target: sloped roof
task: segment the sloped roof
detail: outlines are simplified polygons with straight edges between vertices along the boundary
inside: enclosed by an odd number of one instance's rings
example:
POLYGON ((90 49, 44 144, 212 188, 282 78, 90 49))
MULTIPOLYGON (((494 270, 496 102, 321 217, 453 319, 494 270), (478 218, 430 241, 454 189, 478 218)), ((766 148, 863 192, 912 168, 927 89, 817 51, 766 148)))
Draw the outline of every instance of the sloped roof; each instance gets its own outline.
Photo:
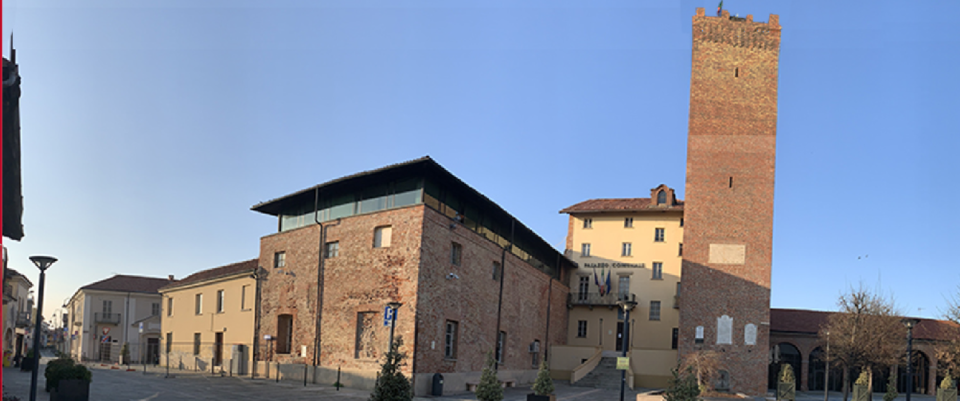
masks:
POLYGON ((169 279, 165 278, 145 277, 141 276, 123 275, 118 274, 110 278, 103 280, 82 287, 79 289, 109 291, 149 293, 158 293, 158 289, 170 283, 169 279))
POLYGON ((170 283, 159 289, 163 290, 167 290, 180 287, 191 284, 228 276, 240 273, 253 272, 258 268, 259 259, 253 259, 200 271, 188 276, 183 279, 170 283))
POLYGON ((26 276, 11 268, 5 268, 4 271, 4 279, 18 277, 25 281, 29 287, 32 287, 32 283, 26 276))
POLYGON ((651 212, 682 211, 684 203, 682 200, 677 200, 675 205, 657 205, 652 202, 650 198, 603 198, 599 199, 592 199, 581 202, 561 210, 560 213, 578 213, 601 212, 651 212))
MULTIPOLYGON (((788 332, 816 334, 822 326, 827 324, 829 316, 838 312, 789 309, 771 309, 770 314, 770 332, 788 332)), ((937 340, 951 340, 956 339, 957 333, 960 333, 960 327, 953 322, 931 319, 919 319, 920 321, 913 331, 914 339, 937 340)))

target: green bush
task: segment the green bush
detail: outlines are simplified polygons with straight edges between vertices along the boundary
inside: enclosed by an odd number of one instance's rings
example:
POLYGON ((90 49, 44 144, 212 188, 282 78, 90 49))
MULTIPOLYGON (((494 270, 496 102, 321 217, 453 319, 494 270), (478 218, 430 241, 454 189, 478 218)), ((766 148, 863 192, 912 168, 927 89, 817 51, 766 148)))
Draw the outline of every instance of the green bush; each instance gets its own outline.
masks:
POLYGON ((371 394, 370 401, 408 401, 412 400, 412 388, 410 382, 399 370, 403 365, 403 359, 407 356, 399 351, 402 341, 398 338, 395 342, 392 350, 387 353, 376 383, 373 393, 371 394))
POLYGON ((780 377, 780 383, 795 383, 795 376, 793 370, 792 365, 786 363, 781 366, 780 377))
POLYGON ((897 370, 892 368, 888 379, 887 388, 887 392, 884 394, 883 399, 885 401, 892 401, 898 397, 897 386, 897 370))
POLYGON ((47 392, 57 387, 61 380, 78 379, 90 382, 92 379, 92 374, 85 366, 76 364, 72 359, 66 358, 59 358, 48 363, 44 375, 46 379, 46 383, 45 387, 47 392))
POLYGON ((950 374, 947 374, 943 379, 940 384, 940 388, 946 390, 953 389, 954 385, 953 380, 950 374))
POLYGON ((492 353, 487 353, 487 360, 482 372, 481 378, 476 391, 476 396, 479 401, 502 401, 503 397, 503 390, 496 375, 496 371, 494 366, 495 362, 492 353))
POLYGON ((855 382, 856 385, 861 386, 868 386, 870 381, 869 380, 869 374, 866 369, 862 369, 859 376, 855 382))
POLYGON ((544 359, 540 366, 537 377, 532 389, 536 395, 544 396, 553 393, 555 388, 554 387, 546 361, 544 359))
POLYGON ((665 391, 663 396, 665 401, 698 401, 701 393, 701 388, 698 384, 698 382, 692 366, 688 366, 686 370, 682 373, 679 371, 679 367, 671 370, 672 376, 669 383, 669 387, 665 391))

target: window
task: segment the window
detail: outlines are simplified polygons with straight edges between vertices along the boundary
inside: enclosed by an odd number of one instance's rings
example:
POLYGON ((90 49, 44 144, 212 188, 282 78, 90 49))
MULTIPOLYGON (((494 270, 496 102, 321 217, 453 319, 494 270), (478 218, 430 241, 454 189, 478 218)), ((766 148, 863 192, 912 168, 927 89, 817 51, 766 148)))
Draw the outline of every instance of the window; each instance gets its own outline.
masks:
POLYGON ((151 308, 151 316, 159 316, 161 307, 160 309, 161 304, 159 303, 152 303, 151 308))
POLYGON ((590 218, 585 218, 583 221, 583 227, 584 229, 588 229, 592 228, 592 219, 590 218))
POLYGON ((650 301, 650 307, 649 320, 654 321, 660 321, 660 301, 650 301))
POLYGON ((462 256, 462 248, 461 244, 452 241, 451 250, 451 264, 457 266, 461 266, 462 256))
POLYGON ((278 331, 276 349, 278 354, 290 354, 292 347, 293 317, 289 314, 278 315, 278 331))
POLYGON ((627 217, 624 221, 624 228, 632 228, 633 226, 633 218, 631 217, 627 217))
POLYGON ((653 262, 652 277, 652 279, 661 280, 662 278, 662 262, 653 262))
POLYGON ((666 194, 666 192, 661 190, 658 194, 657 197, 657 204, 659 205, 663 205, 667 203, 666 194))
POLYGON ((494 261, 493 264, 493 280, 498 281, 500 280, 501 274, 501 267, 499 262, 494 261))
POLYGON ((194 355, 198 355, 200 354, 201 342, 201 333, 194 333, 194 337, 193 352, 194 355))
POLYGON ((582 252, 581 252, 583 257, 589 257, 590 255, 590 244, 588 243, 583 243, 582 246, 582 252))
POLYGON ((168 332, 166 336, 166 350, 165 348, 166 353, 170 353, 172 349, 173 338, 173 334, 172 332, 168 332))
POLYGON ((632 244, 630 243, 624 242, 626 243, 622 243, 622 256, 631 256, 632 252, 632 244))
POLYGON ((664 242, 664 228, 656 228, 655 231, 655 242, 664 242))
POLYGON ((245 295, 248 293, 250 285, 243 285, 241 289, 241 310, 247 310, 248 308, 246 301, 247 296, 245 295))
POLYGON ((285 252, 276 252, 274 255, 274 268, 280 268, 285 267, 285 252))
POLYGON ((531 351, 530 349, 531 357, 531 364, 533 368, 539 367, 539 362, 540 358, 539 356, 540 344, 539 340, 535 340, 531 345, 531 351))
POLYGON ((375 228, 373 248, 385 248, 391 246, 392 238, 392 226, 383 226, 375 228))
POLYGON ((224 290, 218 290, 217 293, 217 307, 216 309, 217 313, 223 313, 224 311, 224 290))
POLYGON ((339 252, 339 241, 329 242, 325 244, 325 258, 333 258, 338 256, 339 252))
POLYGON ((448 359, 456 359, 457 355, 458 326, 457 322, 448 320, 446 323, 444 346, 444 357, 448 359))
POLYGON ((630 277, 625 275, 619 277, 619 281, 618 285, 619 295, 620 299, 627 299, 629 296, 629 285, 630 277))
POLYGON ((173 308, 173 298, 167 298, 167 316, 172 316, 173 308))
POLYGON ((683 227, 684 225, 684 219, 682 218, 680 218, 680 227, 683 227))
POLYGON ((678 328, 673 328, 672 331, 671 349, 677 349, 678 347, 678 338, 679 334, 678 333, 678 328))
POLYGON ((102 303, 102 313, 103 313, 105 317, 111 314, 112 312, 112 301, 110 300, 103 300, 102 303))
POLYGON ((683 243, 679 243, 678 254, 678 256, 682 256, 683 254, 683 243))
POLYGON ((202 312, 202 294, 196 294, 195 297, 195 314, 200 315, 202 312))
POLYGON ((584 301, 588 299, 589 284, 590 276, 580 276, 579 280, 578 295, 578 301, 584 301))
POLYGON ((580 338, 586 338, 587 334, 587 321, 585 320, 580 320, 578 321, 577 332, 577 337, 580 338))
POLYGON ((495 358, 498 364, 503 364, 503 354, 505 342, 506 333, 504 331, 500 331, 498 336, 498 340, 496 346, 495 358))

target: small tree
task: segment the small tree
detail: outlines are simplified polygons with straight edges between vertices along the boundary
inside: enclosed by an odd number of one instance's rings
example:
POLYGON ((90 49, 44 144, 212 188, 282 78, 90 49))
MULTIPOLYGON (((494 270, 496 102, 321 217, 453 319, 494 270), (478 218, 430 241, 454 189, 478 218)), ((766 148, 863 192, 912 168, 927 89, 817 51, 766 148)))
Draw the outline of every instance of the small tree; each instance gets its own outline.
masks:
POLYGON ((784 363, 781 368, 779 381, 783 383, 795 383, 795 376, 793 371, 792 364, 784 363))
POLYGON ((713 389, 714 379, 720 366, 719 358, 719 354, 714 351, 710 351, 700 350, 687 355, 684 359, 679 371, 684 372, 688 370, 692 371, 699 386, 701 392, 713 389))
POLYGON ((400 372, 400 368, 404 365, 402 361, 406 358, 406 354, 399 352, 402 340, 397 338, 392 348, 385 356, 385 360, 379 373, 377 382, 373 392, 370 397, 370 401, 408 401, 412 400, 412 389, 409 380, 400 372))
POLYGON ((680 366, 671 370, 672 376, 669 383, 669 387, 665 391, 663 396, 665 401, 695 401, 699 400, 700 392, 700 387, 697 380, 696 375, 692 366, 687 366, 681 373, 680 366))
POLYGON ((891 368, 890 374, 888 380, 887 386, 887 390, 883 397, 883 401, 892 401, 898 397, 897 386, 897 371, 895 368, 891 368))
POLYGON ((482 372, 481 378, 476 391, 476 396, 479 401, 502 401, 503 397, 503 390, 497 378, 494 364, 496 363, 492 353, 488 352, 487 356, 487 360, 482 372))
POLYGON ((544 359, 541 363, 536 380, 532 389, 536 395, 544 396, 554 392, 554 387, 546 361, 544 359))
POLYGON ((953 380, 949 373, 943 378, 941 382, 939 387, 942 389, 953 389, 954 385, 953 380))

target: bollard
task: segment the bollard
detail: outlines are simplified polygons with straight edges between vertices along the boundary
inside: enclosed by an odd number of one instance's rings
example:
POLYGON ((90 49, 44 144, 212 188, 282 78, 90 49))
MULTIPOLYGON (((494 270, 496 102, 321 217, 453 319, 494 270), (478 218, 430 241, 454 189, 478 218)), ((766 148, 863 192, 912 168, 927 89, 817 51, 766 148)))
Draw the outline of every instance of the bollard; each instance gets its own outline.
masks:
POLYGON ((304 372, 303 377, 304 387, 306 387, 307 383, 307 364, 304 364, 304 372))
POLYGON ((276 381, 278 384, 280 377, 280 372, 279 363, 277 363, 276 366, 276 381))
POLYGON ((340 384, 341 374, 341 369, 339 365, 338 368, 336 385, 336 391, 339 391, 342 386, 341 382, 340 384))

